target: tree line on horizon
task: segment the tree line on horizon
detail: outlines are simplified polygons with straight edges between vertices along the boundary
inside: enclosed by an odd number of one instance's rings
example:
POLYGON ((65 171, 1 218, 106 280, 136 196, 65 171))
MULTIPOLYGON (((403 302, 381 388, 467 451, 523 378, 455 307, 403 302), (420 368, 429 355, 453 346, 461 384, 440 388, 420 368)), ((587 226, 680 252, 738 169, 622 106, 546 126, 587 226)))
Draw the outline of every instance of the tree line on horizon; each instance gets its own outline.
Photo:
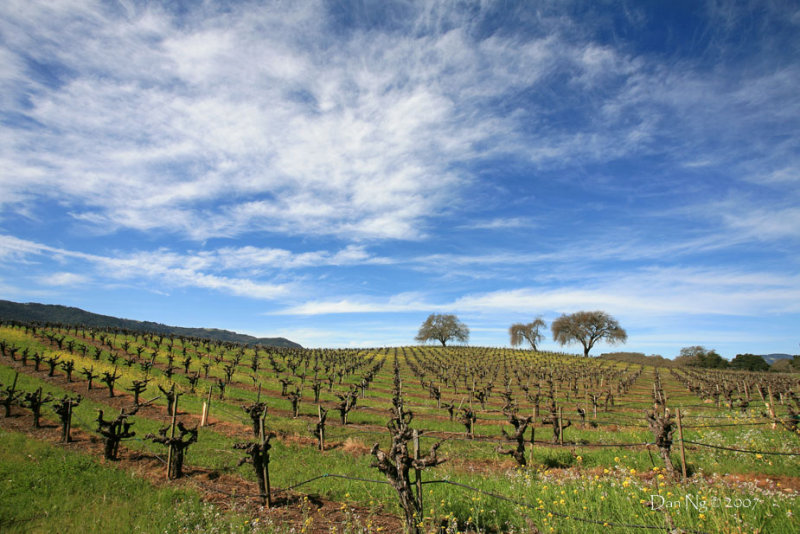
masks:
MULTIPOLYGON (((588 357, 590 351, 597 342, 603 340, 609 344, 624 343, 627 339, 627 333, 612 316, 602 311, 581 311, 570 314, 563 314, 551 324, 552 338, 562 346, 573 343, 582 344, 584 356, 588 357)), ((470 329, 453 314, 434 314, 428 316, 421 326, 415 340, 419 342, 439 341, 444 347, 449 340, 468 342, 470 329)), ((538 350, 536 345, 545 338, 541 330, 546 328, 546 324, 540 316, 532 322, 527 324, 518 323, 510 326, 509 333, 512 346, 518 346, 527 341, 534 351, 538 350)))
POLYGON ((707 349, 702 346, 690 346, 682 349, 674 361, 676 365, 712 369, 725 369, 753 371, 796 372, 800 372, 800 355, 796 355, 791 358, 779 359, 771 365, 761 356, 748 353, 738 354, 730 361, 722 357, 713 349, 707 349))
MULTIPOLYGON (((738 354, 729 362, 713 349, 709 350, 701 346, 682 347, 679 355, 672 361, 657 355, 646 356, 642 353, 618 353, 616 358, 612 353, 606 358, 652 365, 672 365, 713 369, 726 369, 752 371, 800 372, 800 354, 790 359, 781 359, 770 365, 762 356, 750 354, 738 354)), ((581 311, 570 314, 563 314, 551 323, 552 338, 562 346, 574 343, 582 344, 584 357, 588 357, 590 351, 597 342, 602 340, 610 344, 623 343, 627 342, 627 333, 612 316, 602 311, 581 311)), ((444 346, 451 340, 466 343, 469 338, 470 329, 453 314, 434 314, 428 316, 421 326, 415 339, 419 342, 438 341, 444 346)), ((537 317, 530 323, 514 323, 509 328, 510 344, 515 347, 527 342, 533 351, 538 351, 537 345, 545 339, 543 331, 547 326, 542 317, 537 317)))

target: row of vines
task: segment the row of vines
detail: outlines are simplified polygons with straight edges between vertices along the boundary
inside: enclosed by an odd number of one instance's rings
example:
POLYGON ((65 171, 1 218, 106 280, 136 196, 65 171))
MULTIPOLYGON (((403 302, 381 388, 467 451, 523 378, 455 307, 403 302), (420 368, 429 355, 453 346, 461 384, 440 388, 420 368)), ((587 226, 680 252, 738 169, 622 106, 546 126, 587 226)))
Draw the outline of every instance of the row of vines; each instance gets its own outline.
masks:
MULTIPOLYGON (((47 405, 60 422, 63 441, 69 441, 73 412, 91 397, 95 414, 76 423, 103 439, 105 458, 114 461, 122 444, 138 439, 163 448, 168 479, 184 476, 184 462, 206 461, 190 452, 205 440, 223 440, 238 464, 250 464, 246 477, 259 485, 255 497, 265 508, 274 507, 269 458, 274 445, 301 442, 304 456, 314 450, 321 465, 340 469, 342 478, 365 479, 364 473, 381 473, 396 497, 386 509, 398 511, 405 531, 523 530, 598 531, 611 527, 623 531, 682 528, 704 533, 709 518, 725 528, 793 524, 793 515, 776 516, 771 509, 697 511, 686 507, 678 513, 666 505, 666 493, 683 486, 686 496, 711 476, 735 471, 767 477, 781 473, 799 478, 800 382, 790 375, 678 369, 663 370, 554 353, 479 347, 401 347, 366 349, 298 349, 251 346, 202 339, 48 324, 9 323, 0 327, 0 350, 6 370, 0 385, 0 401, 8 418, 16 407, 32 412, 36 425, 47 405), (478 509, 451 500, 446 484, 456 484, 498 502, 478 509), (19 388, 17 380, 21 373, 62 382, 57 394, 19 388), (339 454, 343 443, 375 443, 353 461, 324 464, 324 458, 339 454), (593 512, 576 489, 603 487, 604 476, 609 479, 593 512), (549 486, 574 488, 573 500, 551 499, 549 486), (426 507, 423 487, 449 510, 426 507), (443 479, 423 480, 422 472, 436 467, 443 479), (510 486, 518 485, 515 499, 496 490, 510 486), (740 435, 749 428, 757 438, 743 443, 740 435), (642 490, 636 499, 626 490, 633 484, 642 490), (135 425, 148 427, 138 437, 135 425), (564 480, 551 481, 560 471, 564 480)), ((291 473, 281 467, 277 475, 282 482, 307 476, 300 484, 283 484, 282 492, 314 480, 315 472, 291 473)), ((776 489, 778 508, 790 510, 798 494, 776 489)), ((356 490, 350 481, 347 492, 373 502, 371 490, 356 490)), ((720 485, 712 491, 736 494, 736 487, 720 485)), ((320 487, 331 498, 341 497, 341 490, 320 487)), ((477 497, 464 496, 467 505, 477 497)))

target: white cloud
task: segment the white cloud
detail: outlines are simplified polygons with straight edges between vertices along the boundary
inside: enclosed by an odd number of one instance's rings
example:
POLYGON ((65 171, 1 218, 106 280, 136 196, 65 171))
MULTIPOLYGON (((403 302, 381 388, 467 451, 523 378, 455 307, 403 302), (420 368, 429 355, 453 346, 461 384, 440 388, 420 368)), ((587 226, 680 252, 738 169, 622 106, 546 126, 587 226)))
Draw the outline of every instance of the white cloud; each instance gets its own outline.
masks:
MULTIPOLYGON (((234 295, 260 299, 274 299, 289 292, 293 286, 288 283, 275 283, 242 277, 228 276, 218 273, 223 267, 218 258, 210 260, 202 255, 184 255, 164 249, 148 252, 125 253, 117 256, 105 256, 53 247, 0 234, 0 259, 16 263, 36 261, 43 256, 62 262, 77 261, 90 266, 98 277, 113 280, 130 280, 140 283, 156 282, 171 287, 191 287, 211 289, 234 295)), ((50 274, 38 278, 39 282, 49 286, 73 285, 87 281, 86 276, 63 272, 50 274)), ((239 269, 246 267, 239 264, 239 269)))
POLYGON ((758 172, 747 178, 757 183, 768 184, 776 184, 780 185, 785 184, 790 184, 794 182, 800 182, 800 166, 788 166, 768 172, 758 172))
POLYGON ((79 274, 67 272, 57 272, 48 275, 39 277, 37 278, 39 283, 46 286, 62 287, 71 287, 84 285, 86 283, 90 280, 87 276, 79 274))
POLYGON ((758 207, 749 209, 745 211, 736 211, 724 213, 723 218, 726 225, 736 232, 758 240, 773 240, 785 238, 800 238, 800 208, 794 207, 765 209, 758 207))
POLYGON ((296 328, 298 329, 278 329, 269 333, 269 337, 279 336, 299 343, 307 348, 356 347, 380 347, 385 345, 386 338, 382 335, 371 332, 360 331, 356 333, 333 329, 296 328))
POLYGON ((529 217, 500 217, 487 220, 476 221, 468 224, 460 225, 460 228, 469 229, 492 230, 527 228, 533 228, 539 225, 534 220, 529 217))
POLYGON ((27 256, 39 254, 50 249, 50 247, 33 242, 25 240, 9 235, 0 235, 0 260, 9 261, 24 261, 27 256))
MULTIPOLYGON (((317 8, 244 8, 208 17, 197 26, 175 27, 169 14, 152 8, 132 18, 122 18, 97 5, 72 13, 34 4, 9 18, 27 33, 14 32, 10 49, 43 61, 52 54, 68 74, 54 87, 38 83, 30 109, 20 110, 44 127, 14 132, 18 138, 3 153, 9 171, 2 185, 7 201, 20 202, 43 191, 72 206, 74 218, 110 230, 123 227, 141 230, 165 229, 198 238, 232 235, 259 229, 294 233, 333 234, 352 239, 369 237, 416 238, 424 234, 423 220, 454 193, 461 179, 448 169, 454 161, 473 158, 486 149, 475 149, 511 127, 492 117, 480 119, 462 81, 481 74, 471 62, 515 57, 506 43, 474 43, 458 31, 419 39, 389 34, 356 33, 341 43, 317 46, 310 39, 326 39, 317 8), (469 59, 457 59, 448 52, 463 48, 469 59)), ((505 87, 483 82, 480 97, 501 95, 505 87)))
POLYGON ((766 314, 795 313, 800 312, 800 279, 795 276, 778 276, 767 273, 740 273, 722 270, 663 268, 625 274, 609 274, 589 286, 540 290, 528 288, 465 296, 455 301, 451 307, 456 310, 483 311, 511 310, 531 313, 538 310, 552 310, 558 313, 569 313, 582 309, 601 309, 639 321, 665 316, 698 315, 731 315, 750 316, 766 314))
POLYGON ((609 273, 596 276, 588 283, 581 284, 576 282, 568 286, 538 288, 526 287, 469 294, 448 302, 433 303, 430 298, 420 293, 396 295, 382 299, 373 297, 351 297, 335 300, 311 301, 275 312, 276 315, 309 315, 427 311, 467 312, 480 315, 503 314, 540 314, 544 312, 569 313, 580 310, 600 309, 644 324, 656 317, 695 315, 735 315, 746 316, 800 312, 800 277, 758 272, 740 272, 729 270, 666 268, 652 268, 626 274, 609 273))
POLYGON ((408 292, 390 296, 386 298, 382 298, 358 296, 354 298, 344 298, 336 300, 312 301, 270 313, 272 315, 317 315, 363 313, 382 313, 416 311, 432 309, 438 309, 439 306, 426 302, 423 295, 417 292, 408 292))
MULTIPOLYGON (((12 104, 12 110, 37 122, 34 128, 3 127, 0 159, 6 171, 0 181, 3 202, 19 211, 44 194, 69 206, 75 219, 102 229, 166 230, 198 239, 259 231, 336 236, 352 240, 368 238, 415 239, 425 237, 431 216, 459 203, 463 185, 475 178, 454 168, 485 157, 503 155, 547 167, 560 167, 663 150, 666 138, 673 155, 691 165, 733 152, 730 146, 748 146, 751 133, 771 126, 787 132, 796 129, 796 108, 785 109, 798 79, 796 69, 785 67, 768 74, 754 73, 731 89, 725 73, 694 72, 691 65, 666 65, 588 40, 571 20, 548 13, 539 18, 536 36, 497 34, 480 39, 471 31, 481 15, 446 13, 443 6, 410 6, 405 20, 417 33, 359 29, 333 34, 323 4, 242 6, 223 11, 209 4, 187 12, 183 21, 159 7, 119 10, 94 2, 71 3, 69 9, 28 2, 8 5, 1 29, 9 35, 0 55, 10 67, 0 77, 17 97, 27 97, 31 105, 12 104), (53 80, 19 79, 24 56, 39 62, 53 80), (698 131, 727 141, 721 149, 704 146, 702 157, 689 141, 698 131), (563 77, 572 91, 566 94, 551 84, 563 77), (569 121, 551 120, 552 115, 568 109, 569 121), (507 101, 509 109, 495 108, 496 101, 507 101), (521 100, 520 92, 541 96, 521 100)), ((525 224, 522 217, 485 222, 494 229, 525 224)))
POLYGON ((575 279, 590 276, 597 268, 597 264, 612 260, 618 263, 658 262, 664 258, 677 258, 704 254, 740 244, 750 238, 740 232, 731 232, 725 229, 704 232, 696 238, 683 235, 673 240, 653 240, 637 235, 635 229, 626 229, 615 232, 611 231, 602 239, 594 239, 589 235, 574 239, 569 243, 550 244, 542 238, 541 252, 519 252, 500 249, 483 253, 439 253, 408 258, 403 261, 422 271, 449 274, 456 273, 463 276, 479 278, 507 278, 510 272, 519 272, 520 267, 536 268, 529 275, 542 280, 575 279))
MULTIPOLYGON (((270 300, 286 296, 299 288, 295 282, 274 282, 299 269, 392 263, 391 259, 371 255, 362 245, 349 245, 337 251, 321 250, 295 253, 285 249, 251 247, 226 247, 210 250, 178 252, 163 248, 149 251, 119 252, 109 255, 92 254, 55 247, 0 234, 0 261, 12 263, 39 262, 41 257, 63 262, 78 262, 89 265, 94 274, 103 279, 137 281, 155 281, 170 287, 191 287, 211 289, 233 295, 270 300)), ((89 280, 88 276, 64 272, 57 272, 37 278, 39 283, 50 286, 67 286, 80 284, 89 280)), ((407 294, 397 297, 398 302, 408 298, 407 294)))
POLYGON ((156 253, 142 253, 113 257, 108 257, 93 255, 80 255, 80 257, 92 263, 99 274, 113 280, 130 280, 140 283, 151 280, 169 287, 186 287, 210 289, 234 295, 258 299, 274 299, 291 291, 291 284, 279 284, 239 277, 232 277, 202 272, 205 267, 201 262, 195 266, 193 259, 167 252, 156 253))

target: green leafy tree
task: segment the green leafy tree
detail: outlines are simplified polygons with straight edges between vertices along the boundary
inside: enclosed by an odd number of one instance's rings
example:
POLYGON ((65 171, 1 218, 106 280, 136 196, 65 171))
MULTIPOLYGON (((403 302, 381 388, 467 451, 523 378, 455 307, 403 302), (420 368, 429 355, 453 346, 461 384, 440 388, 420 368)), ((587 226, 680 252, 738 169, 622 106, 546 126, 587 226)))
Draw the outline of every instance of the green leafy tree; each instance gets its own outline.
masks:
POLYGON ((730 368, 751 371, 765 371, 769 370, 769 364, 760 356, 747 353, 748 354, 737 354, 734 359, 730 363, 730 368))
POLYGON ((455 315, 449 314, 431 314, 421 326, 415 340, 422 343, 425 343, 432 340, 439 341, 444 346, 446 346, 446 342, 452 339, 462 342, 467 342, 469 338, 469 328, 458 319, 455 315))
POLYGON ((713 349, 709 350, 702 346, 692 346, 682 348, 679 356, 675 358, 675 363, 679 365, 694 367, 717 369, 723 369, 728 368, 729 362, 723 358, 713 349))
POLYGON ((584 351, 584 356, 588 358, 589 352, 596 342, 602 340, 610 344, 623 343, 627 340, 627 333, 612 316, 602 311, 582 311, 567 315, 562 315, 551 324, 551 328, 554 340, 562 345, 576 342, 582 344, 584 351))
POLYGON ((533 351, 537 351, 536 345, 544 339, 544 335, 540 331, 540 329, 546 328, 546 324, 541 317, 537 317, 532 323, 525 324, 519 323, 514 324, 509 328, 510 342, 512 346, 519 346, 525 341, 529 342, 533 351))

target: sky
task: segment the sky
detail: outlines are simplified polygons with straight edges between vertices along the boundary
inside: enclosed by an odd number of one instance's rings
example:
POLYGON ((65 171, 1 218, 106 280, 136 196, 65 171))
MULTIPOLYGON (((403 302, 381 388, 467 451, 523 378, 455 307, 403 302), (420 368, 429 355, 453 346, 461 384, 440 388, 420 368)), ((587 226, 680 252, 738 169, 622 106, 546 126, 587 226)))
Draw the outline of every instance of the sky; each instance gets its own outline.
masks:
MULTIPOLYGON (((418 328, 430 313, 454 313, 471 329, 470 345, 508 347, 508 326, 585 310, 609 312, 629 334, 626 345, 596 345, 591 354, 621 349, 673 357, 685 346, 702 345, 730 358, 739 353, 800 353, 800 5, 792 1, 540 1, 383 1, 165 2, 65 0, 6 0, 0 4, 0 299, 74 306, 97 313, 182 326, 222 328, 259 336, 284 336, 307 347, 381 347, 413 344, 418 328)), ((548 332, 540 348, 562 351, 548 332)))

